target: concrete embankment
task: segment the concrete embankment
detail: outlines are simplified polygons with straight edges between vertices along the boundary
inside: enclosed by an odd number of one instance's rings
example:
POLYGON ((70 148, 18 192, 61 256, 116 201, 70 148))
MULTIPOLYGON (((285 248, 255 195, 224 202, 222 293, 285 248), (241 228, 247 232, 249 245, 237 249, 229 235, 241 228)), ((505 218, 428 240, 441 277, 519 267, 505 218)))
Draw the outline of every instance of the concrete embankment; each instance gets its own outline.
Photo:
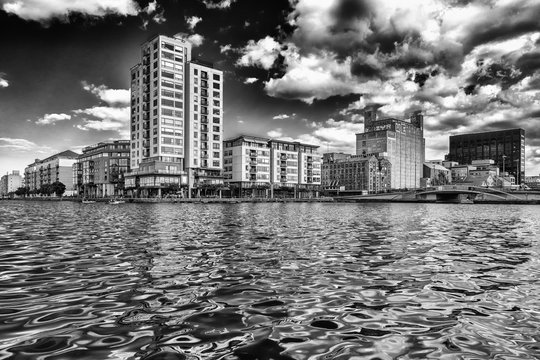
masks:
MULTIPOLYGON (((265 198, 190 198, 192 199, 184 198, 123 198, 122 200, 128 203, 208 203, 222 203, 226 204, 243 203, 270 203, 277 202, 286 203, 291 202, 300 203, 323 202, 332 202, 335 200, 330 197, 323 197, 319 198, 307 198, 303 199, 285 198, 275 198, 271 199, 265 198)), ((57 197, 33 197, 31 198, 26 198, 4 199, 2 200, 27 201, 58 201, 81 202, 80 198, 65 197, 61 198, 57 197)), ((96 201, 98 203, 106 203, 111 199, 91 199, 92 201, 96 201)))

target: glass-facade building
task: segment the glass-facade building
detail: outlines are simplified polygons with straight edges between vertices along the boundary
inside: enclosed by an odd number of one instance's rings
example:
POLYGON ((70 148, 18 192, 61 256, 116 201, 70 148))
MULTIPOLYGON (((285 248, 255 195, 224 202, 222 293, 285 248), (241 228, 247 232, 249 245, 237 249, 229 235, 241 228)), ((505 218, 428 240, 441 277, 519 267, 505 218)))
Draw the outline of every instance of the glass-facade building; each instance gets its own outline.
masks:
POLYGON ((480 160, 489 159, 494 160, 502 173, 506 172, 515 177, 517 185, 523 183, 525 178, 525 130, 518 128, 506 130, 466 134, 450 136, 449 141, 449 153, 446 158, 451 161, 455 161, 462 165, 471 164, 473 160, 480 160))

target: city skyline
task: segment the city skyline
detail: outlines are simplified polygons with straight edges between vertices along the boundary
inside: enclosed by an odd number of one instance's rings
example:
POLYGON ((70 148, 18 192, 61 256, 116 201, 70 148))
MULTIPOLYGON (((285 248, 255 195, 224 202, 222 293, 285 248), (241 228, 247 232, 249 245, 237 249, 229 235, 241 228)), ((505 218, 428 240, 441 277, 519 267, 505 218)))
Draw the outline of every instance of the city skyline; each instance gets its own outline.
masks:
POLYGON ((448 151, 448 135, 521 127, 526 133, 526 174, 533 175, 540 173, 540 25, 537 20, 540 5, 532 1, 441 1, 360 1, 348 0, 320 2, 314 0, 257 2, 243 0, 195 1, 175 3, 124 0, 112 2, 106 9, 101 2, 90 0, 81 5, 66 1, 18 0, 0 0, 0 28, 3 53, 11 55, 0 57, 0 173, 22 170, 37 157, 42 159, 64 150, 81 152, 82 148, 109 139, 129 139, 129 69, 138 62, 140 44, 157 34, 172 35, 183 32, 193 42, 193 55, 213 62, 224 74, 224 138, 245 134, 307 143, 320 146, 320 151, 355 153, 355 134, 364 131, 361 109, 369 103, 378 103, 383 114, 400 118, 406 113, 423 108, 425 115, 426 159, 443 158, 448 151))

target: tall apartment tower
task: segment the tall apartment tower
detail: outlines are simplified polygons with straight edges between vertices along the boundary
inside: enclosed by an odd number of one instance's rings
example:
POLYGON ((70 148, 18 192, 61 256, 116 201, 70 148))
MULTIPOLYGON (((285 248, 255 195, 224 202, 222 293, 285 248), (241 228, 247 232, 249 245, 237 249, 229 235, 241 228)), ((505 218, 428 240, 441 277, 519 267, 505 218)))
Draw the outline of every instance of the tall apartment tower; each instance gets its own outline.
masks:
POLYGON ((377 119, 377 107, 369 106, 364 109, 364 133, 356 134, 356 154, 363 156, 375 155, 377 157, 384 157, 388 159, 391 165, 391 188, 395 189, 412 188, 420 188, 420 180, 423 175, 423 164, 425 160, 425 140, 423 136, 423 114, 419 111, 413 112, 408 120, 392 118, 377 119))
POLYGON ((141 63, 131 68, 131 141, 130 165, 132 172, 126 176, 126 188, 140 188, 160 194, 162 188, 175 184, 196 188, 205 183, 222 183, 223 91, 223 73, 210 63, 192 59, 192 45, 181 33, 172 37, 157 35, 141 45, 141 63))

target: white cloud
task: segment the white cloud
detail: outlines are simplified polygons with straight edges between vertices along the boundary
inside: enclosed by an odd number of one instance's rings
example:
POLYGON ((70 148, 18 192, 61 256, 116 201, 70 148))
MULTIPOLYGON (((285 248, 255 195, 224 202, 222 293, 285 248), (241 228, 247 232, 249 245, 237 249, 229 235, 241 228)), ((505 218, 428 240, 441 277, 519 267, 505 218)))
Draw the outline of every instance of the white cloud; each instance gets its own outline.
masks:
POLYGON ((281 114, 274 116, 273 119, 277 120, 281 120, 290 118, 291 117, 287 114, 281 114))
POLYGON ((250 84, 254 83, 258 81, 258 79, 253 77, 249 77, 244 80, 244 84, 250 84))
POLYGON ((193 30, 197 24, 201 21, 202 21, 202 17, 192 16, 188 18, 186 18, 186 21, 188 25, 189 29, 193 30))
POLYGON ((5 73, 0 73, 0 88, 5 88, 9 86, 9 82, 5 79, 6 75, 5 73))
POLYGON ((83 89, 90 92, 103 101, 110 105, 119 106, 126 106, 130 104, 130 91, 125 89, 110 89, 104 85, 95 86, 97 85, 87 83, 86 81, 82 81, 83 89))
POLYGON ((46 146, 41 146, 31 141, 25 139, 17 138, 7 138, 3 137, 5 138, 0 138, 0 149, 12 152, 14 151, 21 152, 26 152, 41 153, 46 152, 51 150, 51 148, 46 146))
POLYGON ((95 107, 84 109, 74 110, 74 113, 83 118, 83 124, 76 125, 77 128, 83 130, 112 131, 117 131, 121 136, 126 138, 129 137, 129 130, 130 110, 129 106, 125 107, 117 108, 101 106, 95 106, 95 107), (86 117, 90 115, 90 119, 86 117))
POLYGON ((41 125, 50 125, 50 124, 54 125, 56 122, 61 121, 69 120, 71 119, 71 115, 65 114, 64 113, 58 114, 54 113, 52 114, 46 114, 41 118, 36 121, 36 124, 41 125))
POLYGON ((193 47, 197 47, 203 44, 204 38, 202 35, 197 34, 193 34, 188 37, 188 41, 192 44, 193 47))
POLYGON ((279 54, 281 47, 281 45, 270 36, 267 36, 263 39, 261 39, 256 42, 253 40, 249 40, 248 44, 240 51, 244 54, 237 60, 237 65, 244 66, 259 66, 267 70, 273 65, 279 54))
POLYGON ((218 0, 217 2, 214 0, 215 1, 209 0, 202 0, 206 7, 210 9, 226 9, 230 7, 232 3, 236 2, 236 0, 218 0))
POLYGON ((76 12, 92 16, 102 16, 110 14, 115 14, 124 16, 133 15, 137 15, 139 11, 139 6, 132 0, 112 0, 108 1, 100 0, 6 0, 2 6, 3 10, 9 13, 12 13, 26 20, 46 21, 52 18, 66 18, 72 12, 76 12))
POLYGON ((271 138, 279 138, 283 137, 283 130, 280 128, 276 128, 278 129, 271 130, 267 132, 267 136, 269 136, 271 138))
POLYGON ((231 44, 227 44, 225 45, 221 45, 220 48, 220 53, 226 53, 233 50, 231 44))

